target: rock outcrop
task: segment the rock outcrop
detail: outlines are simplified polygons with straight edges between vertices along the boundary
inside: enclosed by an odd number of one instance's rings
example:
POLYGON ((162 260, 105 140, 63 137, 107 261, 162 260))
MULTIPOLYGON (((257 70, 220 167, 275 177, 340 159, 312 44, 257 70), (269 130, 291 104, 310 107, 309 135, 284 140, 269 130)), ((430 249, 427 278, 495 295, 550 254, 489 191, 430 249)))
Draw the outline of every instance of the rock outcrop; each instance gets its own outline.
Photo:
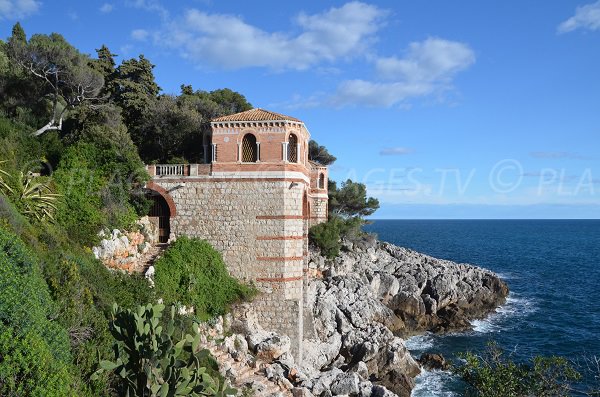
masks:
MULTIPOLYGON (((305 334, 303 371, 318 380, 304 383, 316 396, 323 392, 322 383, 330 389, 346 373, 353 372, 361 382, 368 381, 388 389, 376 391, 369 389, 369 393, 386 393, 390 391, 399 396, 409 396, 414 384, 414 378, 421 370, 406 348, 402 337, 425 331, 441 332, 468 329, 472 319, 483 317, 505 301, 509 289, 494 273, 474 266, 438 259, 407 249, 366 238, 354 243, 345 242, 341 255, 333 261, 327 261, 316 252, 311 252, 309 271, 313 276, 306 285, 305 298, 305 334), (330 383, 320 380, 335 369, 339 374, 330 383)), ((356 395, 363 395, 360 388, 356 395)))
MULTIPOLYGON (((303 345, 303 363, 296 363, 290 352, 290 338, 260 328, 253 307, 248 304, 239 305, 224 323, 230 336, 224 337, 222 351, 227 352, 227 358, 252 369, 252 376, 260 376, 250 381, 240 374, 249 371, 224 365, 222 371, 235 385, 249 387, 258 395, 328 396, 387 397, 408 397, 413 389, 415 376, 420 373, 420 367, 407 350, 402 337, 427 330, 437 332, 469 328, 471 319, 482 317, 504 301, 508 293, 508 287, 493 273, 477 267, 433 258, 407 249, 369 239, 364 239, 354 243, 346 243, 340 256, 332 261, 327 261, 314 251, 310 253, 309 277, 305 285, 305 339, 303 345), (273 394, 275 385, 280 390, 273 394)), ((424 366, 444 368, 447 364, 441 356, 431 355, 421 359, 424 366)))

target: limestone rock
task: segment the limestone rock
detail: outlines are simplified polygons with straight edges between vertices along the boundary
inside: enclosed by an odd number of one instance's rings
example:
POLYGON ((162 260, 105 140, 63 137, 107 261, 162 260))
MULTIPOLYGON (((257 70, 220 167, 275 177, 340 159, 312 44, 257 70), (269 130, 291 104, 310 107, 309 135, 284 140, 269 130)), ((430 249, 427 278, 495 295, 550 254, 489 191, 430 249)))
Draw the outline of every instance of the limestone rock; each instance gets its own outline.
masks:
POLYGON ((257 356, 262 359, 268 361, 272 361, 276 359, 289 352, 291 347, 291 342, 289 337, 284 335, 279 335, 271 333, 271 335, 265 339, 254 345, 254 350, 257 356))
POLYGON ((358 394, 360 390, 359 387, 360 379, 356 373, 347 373, 340 377, 332 384, 330 389, 333 395, 353 395, 358 394))
POLYGON ((322 277, 310 279, 305 288, 305 332, 303 369, 314 378, 301 384, 315 395, 358 395, 368 397, 409 396, 414 384, 414 377, 420 373, 420 367, 412 357, 398 334, 412 334, 425 331, 443 332, 468 328, 472 319, 479 318, 503 303, 508 293, 507 285, 491 272, 474 266, 437 259, 411 250, 370 239, 346 242, 340 256, 332 261, 326 260, 313 251, 310 255, 309 267, 322 277), (376 384, 369 382, 372 378, 377 379, 376 384))
POLYGON ((445 359, 441 354, 429 353, 423 353, 418 360, 419 364, 421 364, 424 368, 432 370, 447 370, 449 367, 449 365, 445 359))

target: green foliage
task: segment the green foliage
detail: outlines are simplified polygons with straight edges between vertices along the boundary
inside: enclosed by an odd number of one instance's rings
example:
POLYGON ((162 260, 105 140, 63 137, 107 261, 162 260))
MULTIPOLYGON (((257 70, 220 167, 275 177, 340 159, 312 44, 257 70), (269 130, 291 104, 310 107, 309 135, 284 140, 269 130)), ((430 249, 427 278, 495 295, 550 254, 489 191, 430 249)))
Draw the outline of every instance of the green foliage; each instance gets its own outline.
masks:
POLYGON ((112 82, 114 89, 114 100, 123 110, 123 114, 127 125, 132 133, 136 132, 143 121, 144 117, 149 116, 149 110, 155 101, 161 88, 156 84, 153 72, 154 65, 146 58, 141 54, 138 59, 131 59, 124 61, 116 70, 112 82))
POLYGON ((337 217, 322 223, 321 223, 310 228, 309 233, 309 240, 321 250, 321 254, 326 257, 332 259, 338 256, 341 247, 340 224, 341 220, 337 217))
POLYGON ((72 378, 68 366, 54 358, 48 345, 39 333, 30 331, 18 332, 13 328, 0 324, 0 395, 8 397, 27 396, 62 397, 79 395, 71 386, 72 378))
POLYGON ((68 371, 71 357, 67 331, 56 322, 48 319, 56 317, 56 309, 40 271, 35 255, 29 251, 18 237, 0 228, 0 395, 72 395, 70 389, 74 382, 68 371), (43 393, 46 387, 51 391, 47 394, 43 393))
POLYGON ((531 363, 516 363, 508 356, 494 343, 490 343, 485 353, 480 356, 469 352, 460 356, 466 363, 453 369, 468 385, 468 395, 483 397, 526 397, 530 396, 547 397, 570 396, 572 392, 572 383, 580 380, 581 376, 564 357, 535 357, 531 363))
POLYGON ((127 151, 125 145, 117 146, 104 137, 102 141, 92 143, 81 141, 66 150, 53 177, 59 193, 63 196, 56 219, 73 240, 85 244, 91 244, 97 239, 96 234, 103 228, 127 228, 134 222, 137 216, 131 202, 131 192, 146 179, 147 175, 137 154, 127 151))
MULTIPOLYGON (((53 215, 56 209, 56 203, 59 196, 53 192, 45 178, 41 177, 36 177, 31 173, 25 174, 21 171, 17 177, 11 177, 9 174, 5 173, 10 179, 11 183, 7 184, 0 180, 0 191, 10 197, 22 214, 30 219, 38 221, 42 221, 46 219, 53 220, 53 215)), ((0 169, 0 176, 3 171, 0 169)))
POLYGON ((39 135, 50 129, 61 130, 63 117, 66 111, 90 100, 96 100, 104 84, 103 76, 89 66, 89 57, 82 54, 65 40, 60 34, 54 33, 49 35, 35 34, 27 41, 22 40, 22 36, 14 32, 8 43, 8 54, 11 61, 34 79, 38 79, 45 91, 40 92, 43 98, 47 100, 50 108, 48 118, 51 120, 34 134, 39 135))
POLYGON ((338 256, 342 245, 340 241, 344 238, 351 238, 362 233, 360 228, 364 222, 360 217, 355 217, 344 219, 338 216, 332 216, 327 222, 321 223, 310 228, 309 233, 309 241, 314 244, 321 250, 321 254, 328 258, 332 259, 338 256))
POLYGON ((185 156, 189 149, 193 150, 196 148, 188 144, 195 134, 200 134, 200 126, 203 120, 201 114, 194 108, 170 95, 163 95, 150 106, 149 112, 140 125, 140 133, 137 137, 137 144, 147 160, 165 163, 174 156, 185 156))
POLYGON ((179 341, 175 342, 173 335, 175 330, 173 320, 175 308, 171 306, 171 317, 165 327, 160 324, 165 305, 155 305, 139 306, 135 311, 121 309, 115 304, 113 308, 110 330, 116 341, 114 347, 115 361, 101 360, 95 376, 111 370, 119 379, 119 394, 130 396, 221 396, 237 394, 237 390, 219 386, 219 381, 210 376, 206 368, 200 365, 210 357, 208 350, 200 350, 200 333, 194 336, 187 334, 179 341))
POLYGON ((308 152, 309 160, 313 161, 325 166, 333 164, 337 159, 336 157, 330 154, 325 146, 321 146, 315 140, 309 140, 309 148, 308 152))
POLYGON ((330 181, 329 186, 329 210, 331 214, 346 217, 360 217, 372 215, 379 207, 379 201, 375 198, 371 197, 367 198, 365 185, 348 179, 347 181, 343 182, 340 189, 338 189, 336 183, 330 181))
MULTIPOLYGON (((10 178, 10 174, 5 171, 1 168, 0 169, 0 192, 3 191, 7 191, 11 190, 9 186, 6 182, 5 180, 6 178, 10 178)), ((2 164, 3 163, 7 162, 5 161, 0 161, 0 168, 2 164)))
POLYGON ((207 241, 181 236, 164 253, 164 254, 155 264, 155 282, 158 295, 164 298, 165 302, 169 304, 178 303, 194 307, 198 318, 205 320, 226 313, 230 304, 238 300, 247 299, 255 293, 253 289, 240 283, 232 277, 228 273, 220 253, 215 250, 207 241))

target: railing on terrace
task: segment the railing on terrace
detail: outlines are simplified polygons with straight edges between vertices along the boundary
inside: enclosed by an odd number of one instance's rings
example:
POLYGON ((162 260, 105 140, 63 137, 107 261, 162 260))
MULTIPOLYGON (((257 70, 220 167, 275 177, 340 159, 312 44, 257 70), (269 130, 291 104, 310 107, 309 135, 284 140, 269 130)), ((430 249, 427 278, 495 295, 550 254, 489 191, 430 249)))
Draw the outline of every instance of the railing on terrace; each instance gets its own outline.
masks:
POLYGON ((184 164, 169 164, 165 165, 161 164, 157 164, 155 170, 156 176, 185 176, 189 175, 188 166, 184 164))
POLYGON ((153 165, 146 165, 146 168, 151 177, 180 177, 204 175, 210 175, 211 171, 211 164, 155 164, 153 165))

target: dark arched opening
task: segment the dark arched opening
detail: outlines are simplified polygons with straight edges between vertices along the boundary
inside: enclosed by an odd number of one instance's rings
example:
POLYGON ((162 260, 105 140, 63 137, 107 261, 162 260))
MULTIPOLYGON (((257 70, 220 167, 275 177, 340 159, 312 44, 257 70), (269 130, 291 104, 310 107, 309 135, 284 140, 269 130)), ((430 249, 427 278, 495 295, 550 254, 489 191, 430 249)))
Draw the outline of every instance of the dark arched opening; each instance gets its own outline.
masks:
POLYGON ((151 202, 151 206, 148 214, 150 221, 157 226, 158 234, 158 243, 167 243, 170 235, 170 222, 171 212, 168 204, 164 197, 157 192, 148 189, 146 196, 151 202))
POLYGON ((296 136, 297 135, 291 134, 289 136, 287 150, 288 148, 288 161, 293 163, 297 163, 298 161, 298 140, 296 136))
POLYGON ((318 188, 320 189, 324 189, 325 187, 325 177, 323 173, 322 172, 319 176, 318 183, 318 188))
POLYGON ((252 134, 246 134, 242 141, 242 162, 258 162, 258 153, 257 142, 256 137, 252 134))

